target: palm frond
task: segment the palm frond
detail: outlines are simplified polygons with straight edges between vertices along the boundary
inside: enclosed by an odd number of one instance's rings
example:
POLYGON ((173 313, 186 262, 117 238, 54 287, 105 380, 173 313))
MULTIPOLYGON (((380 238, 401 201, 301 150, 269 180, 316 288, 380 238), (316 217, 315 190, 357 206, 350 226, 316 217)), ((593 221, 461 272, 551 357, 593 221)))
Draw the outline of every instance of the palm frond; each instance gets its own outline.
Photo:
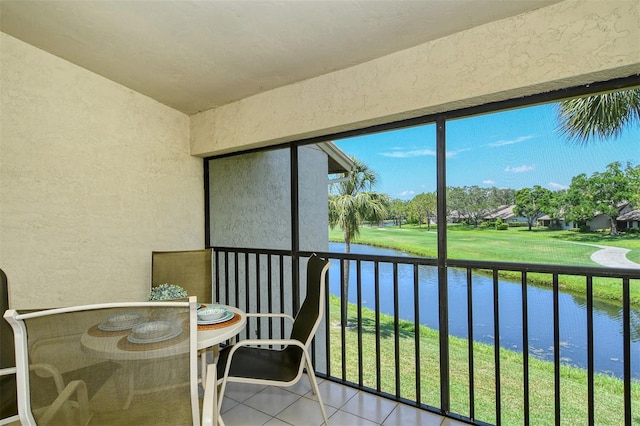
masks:
POLYGON ((625 128, 640 122, 640 88, 573 99, 560 102, 558 109, 559 126, 557 130, 567 138, 579 144, 586 144, 594 139, 604 140, 618 137, 625 128))

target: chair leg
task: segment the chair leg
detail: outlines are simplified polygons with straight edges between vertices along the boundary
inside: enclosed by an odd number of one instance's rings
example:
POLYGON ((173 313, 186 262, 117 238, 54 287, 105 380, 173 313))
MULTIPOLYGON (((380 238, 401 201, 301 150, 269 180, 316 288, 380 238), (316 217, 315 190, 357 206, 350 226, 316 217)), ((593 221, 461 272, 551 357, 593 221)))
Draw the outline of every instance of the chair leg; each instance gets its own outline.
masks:
POLYGON ((134 375, 133 369, 129 364, 125 369, 126 378, 127 382, 127 394, 125 402, 123 408, 125 410, 129 409, 130 405, 132 402, 134 395, 135 388, 134 375))
POLYGON ((199 351, 201 363, 200 365, 201 383, 203 389, 206 389, 207 373, 207 368, 208 366, 206 357, 207 353, 206 349, 204 349, 199 351))
POLYGON ((216 364, 211 364, 207 367, 211 369, 206 375, 207 379, 207 383, 203 383, 205 393, 203 401, 202 420, 202 426, 217 426, 224 425, 219 411, 217 393, 217 381, 216 364))
POLYGON ((325 409, 319 389, 316 378, 311 361, 306 351, 304 351, 305 360, 307 371, 308 376, 314 393, 317 397, 321 410, 324 420, 325 425, 328 426, 329 424, 327 416, 325 409))
POLYGON ((217 411, 219 416, 218 419, 218 425, 220 426, 224 426, 224 423, 220 414, 221 412, 222 404, 227 382, 226 377, 224 377, 217 392, 217 398, 218 396, 217 403, 217 411))

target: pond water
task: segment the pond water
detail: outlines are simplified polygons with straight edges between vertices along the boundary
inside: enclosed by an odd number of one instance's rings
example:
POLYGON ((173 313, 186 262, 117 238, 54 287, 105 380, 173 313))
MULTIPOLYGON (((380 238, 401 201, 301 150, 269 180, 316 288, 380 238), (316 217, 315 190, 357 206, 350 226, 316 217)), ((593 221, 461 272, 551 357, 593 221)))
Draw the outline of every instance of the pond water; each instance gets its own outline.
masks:
MULTIPOLYGON (((596 371, 623 378, 623 337, 621 304, 594 301, 593 319, 594 335, 594 366, 596 371)), ((587 367, 586 298, 561 292, 559 296, 560 330, 560 355, 562 363, 583 368, 587 367)), ((553 361, 553 302, 551 289, 529 286, 527 290, 530 357, 553 361)), ((500 345, 507 349, 522 352, 522 292, 520 283, 500 280, 498 285, 499 301, 500 345)), ((492 344, 495 340, 493 318, 493 278, 475 274, 472 278, 473 286, 473 337, 475 341, 492 344)), ((467 294, 466 271, 452 268, 448 270, 449 321, 449 334, 457 337, 468 338, 467 321, 467 294)), ((421 266, 419 273, 419 324, 438 330, 438 300, 437 271, 435 267, 421 266)), ((413 265, 398 265, 399 291, 399 318, 414 322, 413 265)), ((391 264, 379 263, 380 285, 380 313, 393 315, 393 268, 391 264)), ((631 375, 634 380, 640 380, 640 309, 631 309, 631 375)), ((375 309, 374 269, 373 262, 361 262, 361 271, 363 307, 375 309)), ((408 254, 399 251, 352 244, 350 253, 357 254, 404 256, 408 254)), ((330 292, 340 297, 339 262, 333 262, 329 272, 330 292)), ((350 273, 349 302, 357 303, 356 267, 353 261, 350 273)), ((330 252, 344 253, 344 243, 330 243, 330 252)))

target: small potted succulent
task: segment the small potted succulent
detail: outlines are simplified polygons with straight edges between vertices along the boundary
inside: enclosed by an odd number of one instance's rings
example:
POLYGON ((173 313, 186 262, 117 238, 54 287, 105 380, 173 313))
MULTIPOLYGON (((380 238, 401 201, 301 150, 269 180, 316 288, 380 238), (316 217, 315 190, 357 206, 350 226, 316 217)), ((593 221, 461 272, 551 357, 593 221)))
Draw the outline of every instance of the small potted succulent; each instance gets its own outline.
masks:
POLYGON ((167 300, 175 299, 179 299, 188 297, 187 291, 179 285, 174 284, 164 283, 152 288, 148 298, 149 301, 167 300))

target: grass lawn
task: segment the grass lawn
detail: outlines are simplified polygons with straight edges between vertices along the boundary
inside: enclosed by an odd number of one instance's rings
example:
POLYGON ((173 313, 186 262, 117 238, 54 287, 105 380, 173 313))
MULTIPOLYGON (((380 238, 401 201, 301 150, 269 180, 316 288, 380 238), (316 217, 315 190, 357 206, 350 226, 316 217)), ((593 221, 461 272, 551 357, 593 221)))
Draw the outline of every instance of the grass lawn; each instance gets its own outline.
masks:
MULTIPOLYGON (((521 353, 500 349, 501 419, 503 424, 523 424, 523 361, 521 353)), ((475 419, 496 424, 494 348, 490 345, 474 343, 475 419)), ((545 425, 554 424, 554 378, 553 363, 539 360, 529 357, 530 424, 545 425)), ((438 332, 420 325, 419 336, 421 402, 436 407, 440 405, 439 353, 438 332)), ((587 370, 561 366, 561 414, 562 424, 573 425, 587 424, 587 370)), ((468 344, 466 339, 450 337, 450 368, 451 412, 469 416, 469 390, 468 344)), ((595 423, 599 425, 624 425, 623 410, 623 381, 598 373, 595 377, 595 423)), ((342 362, 346 365, 346 380, 358 383, 358 329, 346 330, 346 342, 341 342, 341 330, 338 326, 330 329, 331 375, 341 378, 342 362), (346 358, 342 359, 343 344, 346 352, 346 358)), ((400 397, 416 401, 416 368, 414 324, 406 321, 400 321, 399 345, 400 397)), ((393 317, 380 314, 381 391, 396 395, 395 374, 395 338, 393 317)), ((364 386, 376 388, 375 316, 373 310, 363 309, 362 322, 362 373, 364 386)), ((634 424, 640 424, 640 383, 632 381, 632 412, 634 416, 634 424)), ((329 300, 330 308, 330 323, 339 322, 340 299, 332 295, 329 300)), ((349 307, 350 321, 357 322, 357 309, 352 303, 349 307)))
MULTIPOLYGON (((601 266, 590 260, 590 256, 599 248, 583 244, 607 245, 626 248, 631 250, 627 255, 628 259, 640 263, 640 235, 634 234, 614 236, 598 233, 583 234, 569 231, 527 230, 527 228, 510 228, 501 232, 491 228, 476 228, 455 225, 448 228, 447 236, 448 256, 453 259, 467 259, 476 260, 568 265, 573 266, 601 266)), ((437 234, 434 227, 428 232, 425 226, 420 228, 410 225, 401 227, 377 227, 363 226, 360 230, 360 236, 351 242, 401 250, 423 257, 437 257, 437 234)), ((621 301, 620 280, 597 278, 594 281, 594 296, 600 299, 617 301, 621 301)), ((580 277, 562 276, 559 279, 561 289, 579 294, 585 294, 585 279, 580 277)), ((533 285, 550 286, 552 278, 547 274, 529 274, 528 278, 533 285)), ((631 303, 635 306, 640 306, 640 280, 631 280, 631 303)), ((342 231, 338 229, 329 230, 329 241, 344 242, 342 231)), ((504 273, 500 276, 506 279, 510 278, 510 273, 504 273)), ((517 282, 521 274, 511 274, 517 282)))

